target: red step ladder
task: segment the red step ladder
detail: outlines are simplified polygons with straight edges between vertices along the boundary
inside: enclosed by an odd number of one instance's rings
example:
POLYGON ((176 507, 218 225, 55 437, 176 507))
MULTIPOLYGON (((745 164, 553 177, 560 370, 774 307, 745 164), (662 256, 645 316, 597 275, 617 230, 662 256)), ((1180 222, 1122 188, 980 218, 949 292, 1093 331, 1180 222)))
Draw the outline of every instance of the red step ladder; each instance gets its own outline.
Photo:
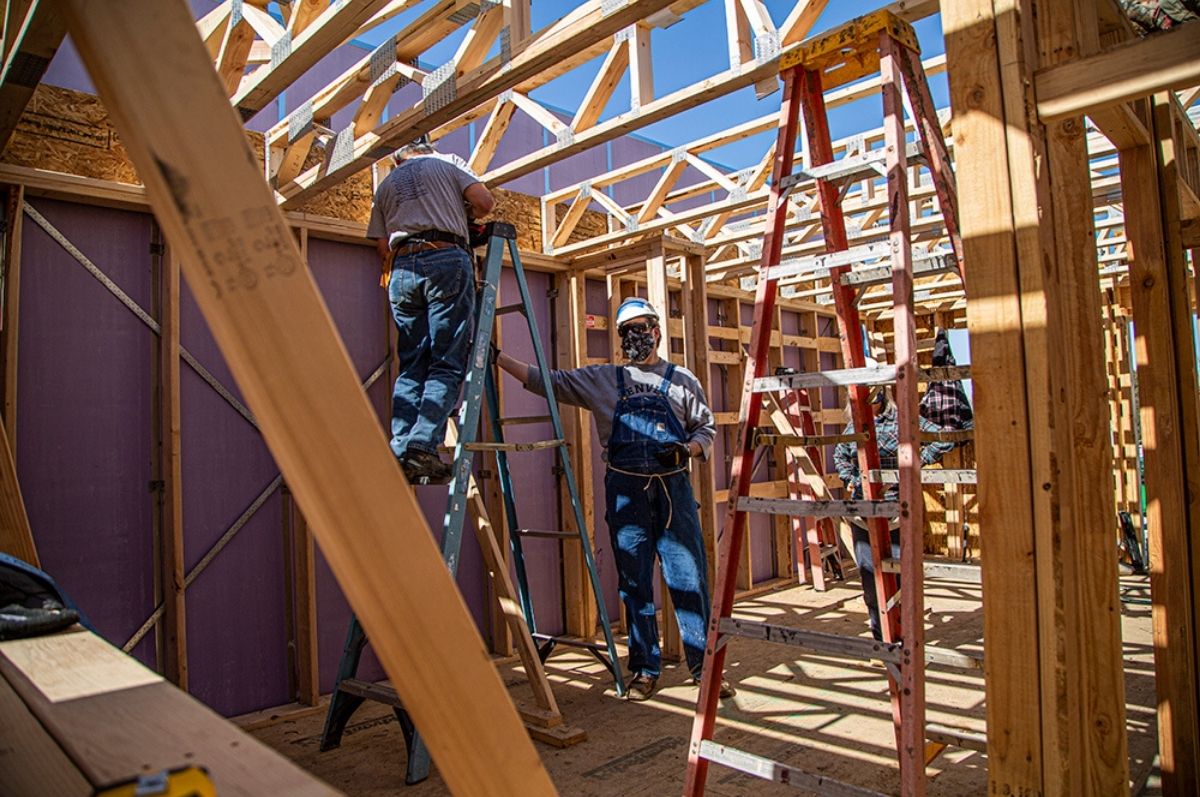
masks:
MULTIPOLYGON (((745 386, 742 399, 727 518, 718 546, 718 572, 703 675, 688 758, 685 795, 703 795, 709 762, 718 763, 752 775, 829 794, 866 795, 872 792, 713 742, 726 645, 735 635, 782 643, 816 652, 883 661, 887 669, 903 796, 924 794, 926 762, 949 742, 978 749, 979 736, 925 724, 924 667, 927 658, 974 669, 960 653, 925 649, 923 617, 923 506, 917 381, 962 378, 970 369, 918 369, 912 302, 914 276, 962 269, 953 174, 911 26, 888 11, 879 11, 852 21, 781 56, 783 97, 745 386), (750 511, 810 518, 809 529, 838 517, 862 517, 868 522, 884 641, 808 631, 732 618, 736 573, 750 511), (792 394, 776 401, 800 424, 794 440, 786 441, 815 464, 821 461, 817 447, 853 439, 857 446, 864 501, 805 498, 778 499, 749 497, 756 446, 784 441, 757 434, 765 394, 792 394), (765 376, 772 319, 780 278, 827 272, 831 280, 845 370, 765 376), (884 147, 834 160, 823 91, 880 72, 884 112, 884 147), (907 166, 918 157, 929 167, 952 252, 928 257, 915 266, 910 233, 907 166), (841 201, 848 182, 886 174, 890 212, 888 242, 849 248, 841 201), (894 302, 895 363, 866 368, 857 300, 861 287, 891 281, 894 302), (789 193, 798 184, 816 181, 826 254, 780 264, 789 193), (868 397, 871 385, 896 384, 899 500, 886 501, 874 420, 868 397), (817 436, 802 391, 830 386, 844 387, 849 392, 855 435, 817 436), (796 170, 793 164, 801 106, 808 147, 808 165, 796 170), (888 519, 900 518, 900 562, 892 559, 888 519), (915 142, 907 141, 901 85, 907 92, 916 133, 915 142), (890 268, 869 267, 852 270, 850 265, 879 260, 882 254, 890 259, 890 268), (904 598, 901 602, 898 576, 904 583, 904 598)), ((820 570, 821 535, 817 533, 816 570, 820 570)))

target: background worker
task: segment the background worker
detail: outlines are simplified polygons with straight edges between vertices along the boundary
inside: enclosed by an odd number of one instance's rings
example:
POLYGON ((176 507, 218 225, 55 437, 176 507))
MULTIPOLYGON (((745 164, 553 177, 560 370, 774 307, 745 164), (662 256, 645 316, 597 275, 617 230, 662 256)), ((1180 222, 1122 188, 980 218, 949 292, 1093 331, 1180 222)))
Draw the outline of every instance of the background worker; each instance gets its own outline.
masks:
MULTIPOLYGON (((881 470, 895 470, 898 466, 898 450, 897 409, 889 386, 875 386, 870 389, 870 403, 875 413, 874 420, 881 470)), ((861 580, 864 599, 868 611, 870 628, 875 639, 882 641, 882 630, 876 589, 875 570, 867 523, 862 517, 850 518, 855 557, 861 580)), ((834 459, 837 472, 851 495, 849 500, 862 500, 863 494, 856 443, 840 443, 835 447, 834 459)), ((921 447, 921 465, 932 465, 954 447, 954 443, 934 442, 921 447)), ((889 522, 893 558, 899 558, 899 521, 893 517, 889 522)), ((899 484, 890 484, 885 493, 884 500, 898 500, 899 484)), ((919 428, 923 431, 939 431, 940 427, 921 416, 919 428)), ((848 435, 854 432, 853 420, 847 403, 847 416, 850 420, 845 431, 848 435)), ((868 357, 868 365, 879 365, 868 357)))
MULTIPOLYGON (((698 680, 702 670, 710 606, 706 556, 697 509, 688 474, 691 457, 708 458, 715 433, 714 419, 699 382, 692 373, 661 358, 656 350, 662 334, 657 310, 644 299, 630 298, 618 308, 616 323, 627 365, 596 365, 549 374, 556 399, 592 411, 607 465, 605 480, 607 522, 616 558, 621 596, 629 618, 629 700, 645 700, 654 693, 662 667, 653 591, 654 563, 656 552, 673 602, 690 674, 698 680)), ((497 364, 534 392, 545 394, 537 368, 498 352, 497 364)), ((734 693, 729 684, 723 684, 722 697, 734 693)))
POLYGON ((366 236, 376 241, 398 335, 397 347, 399 374, 393 390, 391 447, 411 483, 446 483, 452 471, 436 451, 444 439, 447 421, 458 399, 470 352, 475 304, 475 276, 468 241, 468 215, 483 216, 492 210, 495 201, 486 187, 456 158, 439 155, 425 135, 395 152, 397 167, 380 183, 375 196, 366 236))

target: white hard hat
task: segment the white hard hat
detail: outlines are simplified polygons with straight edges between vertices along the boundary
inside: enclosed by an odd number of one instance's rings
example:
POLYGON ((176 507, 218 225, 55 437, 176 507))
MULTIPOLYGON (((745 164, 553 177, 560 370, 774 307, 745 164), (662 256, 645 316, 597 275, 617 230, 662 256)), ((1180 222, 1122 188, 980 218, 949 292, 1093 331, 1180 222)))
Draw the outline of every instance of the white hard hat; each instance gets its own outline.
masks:
POLYGON ((645 299, 638 297, 632 297, 623 301, 617 312, 616 323, 618 330, 625 324, 635 319, 643 317, 650 317, 658 321, 660 317, 653 305, 645 299))

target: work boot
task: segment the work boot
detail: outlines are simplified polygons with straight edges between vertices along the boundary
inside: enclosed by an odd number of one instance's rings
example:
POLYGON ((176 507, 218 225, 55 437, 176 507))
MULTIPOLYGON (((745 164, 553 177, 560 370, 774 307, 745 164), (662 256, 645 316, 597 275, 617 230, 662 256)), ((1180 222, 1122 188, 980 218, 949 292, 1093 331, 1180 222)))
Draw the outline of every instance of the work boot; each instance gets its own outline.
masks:
MULTIPOLYGON (((736 689, 729 681, 722 679, 720 683, 719 692, 719 697, 722 699, 730 698, 736 695, 736 689)), ((692 676, 692 684, 698 686, 701 684, 701 678, 697 676, 692 676)))
POLYGON ((400 459, 400 464, 410 484, 438 485, 448 483, 452 475, 452 468, 441 460, 435 453, 409 448, 400 459))
POLYGON ((628 687, 626 696, 628 700, 638 702, 647 700, 653 695, 656 690, 657 678, 643 674, 637 674, 630 683, 628 687))

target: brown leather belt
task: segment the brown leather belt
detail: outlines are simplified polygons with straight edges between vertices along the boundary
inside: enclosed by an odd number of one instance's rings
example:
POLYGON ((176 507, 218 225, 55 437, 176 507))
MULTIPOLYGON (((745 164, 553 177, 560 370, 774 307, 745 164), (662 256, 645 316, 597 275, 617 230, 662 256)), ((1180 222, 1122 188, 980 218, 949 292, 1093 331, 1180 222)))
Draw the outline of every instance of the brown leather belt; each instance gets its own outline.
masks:
POLYGON ((393 250, 395 255, 401 256, 405 256, 427 251, 431 251, 458 247, 455 243, 436 241, 423 241, 406 244, 402 244, 398 246, 393 250))

